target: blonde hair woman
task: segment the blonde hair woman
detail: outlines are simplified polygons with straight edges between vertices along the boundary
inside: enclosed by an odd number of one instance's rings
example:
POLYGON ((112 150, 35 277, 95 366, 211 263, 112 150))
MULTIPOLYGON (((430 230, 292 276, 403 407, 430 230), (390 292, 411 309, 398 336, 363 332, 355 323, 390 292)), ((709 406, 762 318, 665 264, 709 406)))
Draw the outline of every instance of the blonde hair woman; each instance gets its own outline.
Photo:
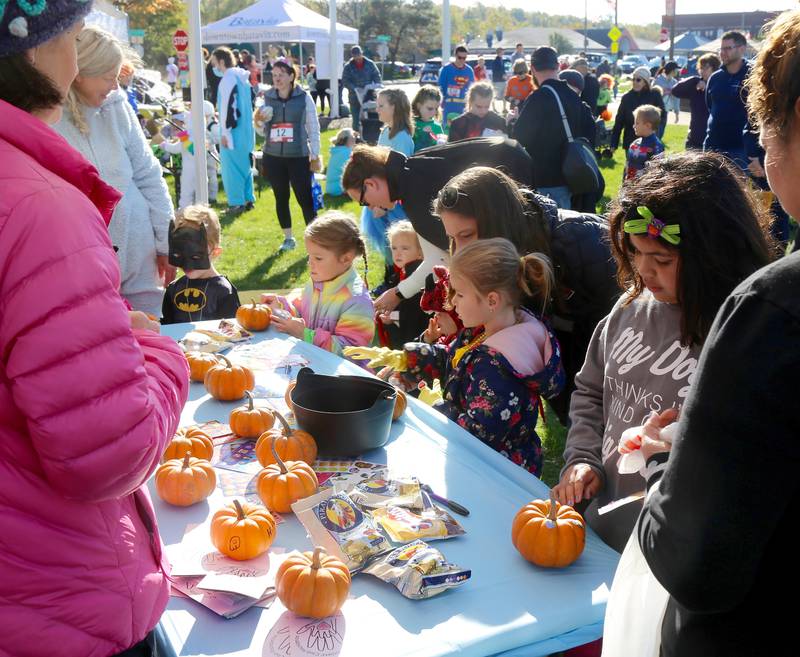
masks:
POLYGON ((77 38, 78 73, 68 93, 63 115, 55 128, 64 138, 98 169, 102 179, 122 193, 123 197, 115 210, 108 227, 112 242, 117 249, 122 277, 120 291, 133 308, 156 316, 160 316, 163 294, 162 283, 169 283, 174 277, 174 269, 168 263, 168 227, 173 215, 173 206, 158 162, 155 158, 124 92, 119 89, 117 81, 123 62, 131 58, 124 46, 112 35, 95 26, 85 26, 77 38))

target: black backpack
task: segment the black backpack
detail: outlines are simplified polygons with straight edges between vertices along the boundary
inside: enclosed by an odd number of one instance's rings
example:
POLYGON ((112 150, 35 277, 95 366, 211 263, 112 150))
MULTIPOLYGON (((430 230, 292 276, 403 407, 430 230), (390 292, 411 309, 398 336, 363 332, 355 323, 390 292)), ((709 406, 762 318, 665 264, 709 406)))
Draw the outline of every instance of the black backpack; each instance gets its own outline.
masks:
POLYGON ((557 102, 567 139, 562 158, 562 173, 572 194, 576 195, 596 193, 600 190, 603 183, 602 175, 599 169, 592 146, 584 137, 574 138, 571 130, 560 98, 556 90, 546 84, 542 88, 550 90, 557 102))

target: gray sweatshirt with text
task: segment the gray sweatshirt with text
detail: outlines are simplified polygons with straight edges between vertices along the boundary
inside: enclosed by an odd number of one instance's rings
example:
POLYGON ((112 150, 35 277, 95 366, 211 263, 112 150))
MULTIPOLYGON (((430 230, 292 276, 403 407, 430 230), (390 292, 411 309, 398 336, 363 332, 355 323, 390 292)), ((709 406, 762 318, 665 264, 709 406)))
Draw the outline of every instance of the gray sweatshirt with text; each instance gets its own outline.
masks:
POLYGON ((620 475, 617 469, 619 438, 626 429, 643 424, 651 411, 660 412, 672 407, 680 409, 686 397, 695 372, 701 346, 683 347, 680 342, 680 307, 657 301, 646 289, 638 298, 626 305, 627 293, 618 300, 611 312, 595 329, 583 367, 575 378, 576 390, 571 397, 570 414, 571 423, 564 452, 565 468, 577 463, 586 463, 596 470, 603 482, 600 492, 590 503, 584 514, 588 523, 608 545, 621 552, 633 528, 642 506, 641 502, 630 503, 603 515, 598 515, 598 509, 614 501, 644 490, 646 481, 638 474, 620 475))

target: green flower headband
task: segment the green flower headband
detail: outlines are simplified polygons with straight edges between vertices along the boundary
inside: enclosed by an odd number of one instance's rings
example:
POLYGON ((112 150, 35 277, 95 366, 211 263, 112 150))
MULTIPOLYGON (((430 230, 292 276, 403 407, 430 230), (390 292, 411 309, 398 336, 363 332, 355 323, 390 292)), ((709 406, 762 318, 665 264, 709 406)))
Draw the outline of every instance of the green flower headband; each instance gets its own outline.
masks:
POLYGON ((624 232, 631 234, 646 234, 649 238, 654 239, 659 237, 672 244, 677 246, 680 242, 680 224, 668 224, 656 218, 650 210, 644 206, 639 206, 635 209, 641 218, 629 220, 624 222, 623 227, 624 232))

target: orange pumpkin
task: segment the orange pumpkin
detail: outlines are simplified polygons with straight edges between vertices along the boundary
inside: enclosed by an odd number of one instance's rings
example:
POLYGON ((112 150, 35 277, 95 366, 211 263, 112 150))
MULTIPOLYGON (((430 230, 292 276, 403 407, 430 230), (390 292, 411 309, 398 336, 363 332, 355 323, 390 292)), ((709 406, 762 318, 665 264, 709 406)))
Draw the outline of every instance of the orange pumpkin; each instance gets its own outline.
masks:
POLYGON ((534 500, 523 507, 515 516, 512 526, 512 542, 523 557, 534 564, 544 567, 565 567, 574 562, 582 553, 585 543, 585 524, 583 518, 571 506, 558 504, 551 492, 550 500, 534 500))
POLYGON ((292 390, 296 387, 296 380, 290 382, 287 387, 284 398, 287 405, 289 409, 293 411, 293 404, 291 398, 291 394, 292 390))
POLYGON ((220 361, 207 372, 204 382, 205 388, 215 399, 223 401, 232 401, 242 399, 247 390, 252 390, 255 384, 254 375, 250 369, 242 366, 232 364, 226 357, 218 354, 220 361))
POLYGON ((218 360, 214 354, 197 351, 189 351, 185 355, 190 368, 190 380, 194 382, 203 382, 209 369, 218 363, 218 360))
POLYGON ((253 299, 251 305, 243 305, 238 308, 236 312, 236 320, 245 329, 251 331, 264 331, 269 327, 271 320, 271 309, 266 305, 258 304, 253 299))
POLYGON ((188 451, 182 459, 172 459, 161 465, 157 470, 155 476, 155 484, 159 497, 166 502, 178 506, 189 506, 205 499, 213 492, 216 485, 216 477, 214 469, 208 461, 192 457, 188 451))
POLYGON ((255 447, 255 452, 260 464, 265 467, 277 462, 273 455, 273 445, 281 459, 289 461, 304 461, 310 465, 317 459, 317 445, 311 434, 301 430, 293 431, 284 417, 280 413, 274 412, 281 425, 280 429, 274 428, 266 432, 259 437, 255 447))
POLYGON ((316 474, 309 464, 303 461, 290 461, 284 462, 277 453, 273 441, 272 446, 273 458, 277 461, 263 469, 259 474, 257 480, 257 490, 260 498, 269 509, 281 513, 288 513, 292 511, 291 504, 300 499, 310 496, 316 492, 319 484, 316 474))
POLYGON ((232 431, 239 436, 246 438, 257 438, 263 433, 271 428, 274 423, 274 415, 269 409, 255 407, 253 397, 251 391, 244 391, 249 401, 246 405, 235 408, 231 413, 229 419, 229 423, 232 431))
POLYGON ((223 554, 237 560, 247 560, 257 557, 267 551, 274 540, 276 533, 276 523, 270 512, 260 505, 241 503, 235 498, 233 503, 227 505, 215 513, 211 522, 211 538, 215 547, 223 554))
POLYGON ((395 421, 401 417, 405 411, 407 407, 407 397, 405 393, 400 389, 396 389, 397 395, 393 412, 393 421, 395 421))
POLYGON ((167 447, 162 457, 162 463, 172 459, 180 459, 188 453, 199 459, 209 460, 212 458, 214 446, 211 438, 204 432, 196 427, 192 427, 187 429, 180 429, 175 435, 167 447))
POLYGON ((322 548, 318 547, 312 552, 297 553, 291 555, 281 563, 276 574, 276 583, 277 595, 286 608, 298 615, 313 618, 323 618, 336 614, 347 599, 351 583, 351 576, 347 567, 339 558, 326 554, 322 548))

